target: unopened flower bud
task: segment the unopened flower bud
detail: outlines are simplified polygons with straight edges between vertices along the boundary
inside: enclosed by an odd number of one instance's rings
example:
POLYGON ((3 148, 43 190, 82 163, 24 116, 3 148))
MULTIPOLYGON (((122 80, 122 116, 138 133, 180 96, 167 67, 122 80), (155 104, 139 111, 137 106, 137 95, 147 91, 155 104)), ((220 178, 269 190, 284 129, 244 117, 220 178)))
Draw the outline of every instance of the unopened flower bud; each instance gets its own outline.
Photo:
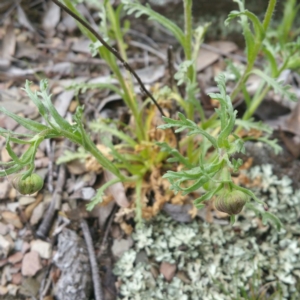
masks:
POLYGON ((232 191, 227 191, 217 197, 215 201, 215 206, 217 210, 226 213, 230 215, 234 215, 240 213, 249 198, 246 194, 238 190, 234 190, 232 191))
POLYGON ((34 173, 23 179, 22 178, 24 174, 18 174, 13 177, 12 182, 13 187, 17 190, 23 195, 32 194, 40 190, 43 186, 44 182, 42 178, 37 174, 34 173))

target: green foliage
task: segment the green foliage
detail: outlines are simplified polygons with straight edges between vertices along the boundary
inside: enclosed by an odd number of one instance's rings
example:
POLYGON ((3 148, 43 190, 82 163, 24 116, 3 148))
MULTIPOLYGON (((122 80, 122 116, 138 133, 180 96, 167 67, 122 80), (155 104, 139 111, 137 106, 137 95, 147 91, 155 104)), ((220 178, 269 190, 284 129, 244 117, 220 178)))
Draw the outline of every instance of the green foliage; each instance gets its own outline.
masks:
MULTIPOLYGON (((32 92, 30 87, 31 83, 27 80, 24 90, 36 106, 39 112, 45 121, 46 125, 24 118, 18 116, 0 107, 0 111, 13 119, 27 129, 36 133, 35 135, 31 134, 20 134, 23 139, 16 138, 10 136, 20 136, 16 133, 12 133, 3 129, 0 130, 0 134, 6 138, 6 148, 13 161, 4 165, 7 169, 0 171, 0 177, 16 173, 20 170, 25 169, 19 181, 26 183, 26 188, 21 188, 22 191, 32 191, 31 187, 27 188, 28 184, 27 178, 32 178, 34 169, 34 161, 36 152, 41 142, 45 139, 59 137, 64 137, 68 139, 72 142, 79 145, 87 152, 91 153, 98 161, 102 166, 114 174, 120 182, 126 178, 120 172, 118 168, 101 153, 90 139, 88 134, 84 129, 82 123, 82 107, 78 107, 77 111, 73 117, 74 124, 72 125, 59 115, 51 100, 51 95, 48 94, 48 85, 47 80, 42 80, 40 84, 40 91, 36 92, 32 92), (10 144, 11 142, 18 144, 28 144, 29 148, 19 157, 14 153, 10 144)), ((91 200, 95 202, 101 202, 101 191, 91 200)), ((75 158, 82 157, 83 153, 78 153, 75 158)), ((61 162, 70 160, 71 158, 67 156, 61 162)))
MULTIPOLYGON (((178 172, 168 171, 163 177, 168 179, 171 184, 171 188, 175 193, 182 192, 184 194, 192 193, 202 188, 207 189, 207 192, 199 198, 195 200, 195 205, 201 207, 203 201, 209 200, 215 195, 219 195, 224 198, 231 194, 234 190, 239 191, 249 196, 259 203, 262 203, 251 191, 237 186, 233 183, 230 175, 232 171, 237 171, 242 162, 229 159, 237 152, 244 152, 243 142, 238 136, 233 133, 234 127, 236 124, 236 111, 234 111, 230 97, 226 93, 225 77, 222 73, 216 79, 220 92, 219 94, 210 94, 210 98, 220 101, 220 108, 216 110, 220 129, 217 136, 212 135, 209 129, 204 130, 194 122, 186 118, 182 113, 178 113, 179 120, 164 117, 165 124, 157 128, 165 129, 173 127, 177 128, 175 132, 179 132, 186 131, 188 136, 197 134, 203 136, 211 145, 215 150, 211 153, 202 153, 199 158, 198 162, 194 163, 192 167, 188 164, 188 160, 181 155, 175 150, 171 151, 165 144, 161 144, 163 151, 167 151, 173 155, 173 162, 181 162, 185 167, 178 172)), ((251 122, 240 121, 240 124, 248 128, 254 124, 256 128, 263 128, 270 132, 270 128, 251 122)), ((263 214, 265 219, 273 221, 280 229, 280 223, 275 216, 267 216, 263 214)))
MULTIPOLYGON (((45 125, 13 114, 0 107, 0 111, 10 117, 35 134, 19 135, 0 128, 0 134, 7 138, 6 148, 13 161, 3 164, 7 169, 0 172, 0 177, 25 169, 25 177, 31 176, 34 170, 34 157, 40 143, 47 138, 64 137, 82 147, 77 154, 67 153, 59 162, 66 162, 76 158, 84 158, 87 153, 93 155, 102 166, 114 174, 116 178, 108 182, 100 188, 87 208, 91 209, 101 201, 104 190, 117 182, 137 182, 136 189, 137 220, 141 222, 141 196, 142 182, 156 167, 161 166, 165 169, 170 168, 170 162, 182 165, 179 171, 168 170, 164 177, 168 179, 174 192, 184 194, 195 193, 202 195, 195 200, 196 207, 201 207, 204 201, 209 200, 214 196, 227 197, 226 203, 231 200, 226 196, 236 192, 261 204, 263 203, 249 190, 234 184, 230 173, 239 171, 242 161, 233 157, 235 153, 244 151, 243 141, 253 138, 248 136, 243 139, 237 136, 241 128, 249 129, 253 128, 268 134, 257 139, 269 143, 279 152, 277 142, 268 140, 272 130, 263 124, 253 122, 251 117, 271 87, 282 96, 295 100, 295 96, 290 91, 288 86, 283 86, 277 79, 282 71, 289 67, 297 67, 299 63, 298 53, 300 49, 300 38, 296 42, 287 38, 296 14, 292 14, 291 20, 287 19, 290 11, 299 9, 294 0, 287 1, 282 24, 278 29, 280 40, 279 46, 275 45, 274 38, 269 32, 269 25, 277 0, 270 0, 263 22, 252 12, 245 9, 244 0, 235 0, 240 10, 229 13, 225 25, 238 17, 242 27, 246 43, 247 65, 243 73, 231 64, 230 68, 238 80, 237 84, 230 96, 226 94, 226 78, 222 74, 215 78, 220 92, 208 95, 219 102, 219 107, 215 110, 215 114, 207 121, 200 100, 195 98, 199 91, 196 68, 196 60, 200 47, 209 24, 207 23, 194 29, 192 19, 192 0, 183 0, 184 12, 184 29, 180 28, 174 23, 153 10, 148 6, 143 6, 137 1, 122 0, 122 4, 115 9, 109 1, 102 2, 92 1, 99 10, 100 21, 99 28, 102 38, 96 35, 88 26, 78 22, 79 30, 91 40, 90 49, 93 55, 99 55, 105 60, 118 84, 108 82, 101 84, 73 84, 70 88, 75 89, 77 95, 91 88, 108 89, 121 97, 131 113, 134 121, 133 127, 107 120, 97 120, 90 125, 93 131, 106 132, 112 135, 119 141, 117 145, 113 145, 110 140, 102 141, 110 148, 113 162, 100 152, 91 140, 82 123, 83 107, 79 107, 73 117, 75 124, 71 124, 61 117, 53 105, 48 90, 47 81, 42 79, 39 92, 31 92, 30 83, 26 82, 25 91, 37 107, 40 114, 45 119, 45 125), (174 76, 178 84, 170 89, 162 87, 152 95, 140 106, 134 90, 134 85, 131 74, 120 69, 118 59, 126 66, 126 45, 123 38, 127 26, 121 24, 122 8, 129 14, 135 14, 137 18, 142 14, 159 23, 171 32, 178 41, 184 52, 185 59, 174 76), (161 130, 174 129, 179 140, 175 148, 166 134, 165 140, 158 143, 147 133, 152 130, 157 108, 162 113, 160 107, 156 107, 149 101, 158 102, 162 99, 174 99, 178 105, 178 119, 163 117, 164 124, 157 127, 161 130), (232 102, 242 90, 248 108, 241 120, 236 118, 237 113, 233 108, 232 102), (261 87, 252 98, 246 90, 247 80, 250 74, 259 75, 263 80, 261 87), (265 54, 268 64, 265 70, 254 69, 254 63, 261 50, 265 54), (12 150, 11 143, 28 144, 30 148, 19 158, 12 150), (200 117, 200 123, 194 122, 197 112, 200 117), (177 85, 184 88, 183 96, 178 90, 177 85), (282 65, 277 65, 278 57, 282 59, 282 65), (193 138, 200 135, 200 139, 193 138)), ((280 223, 276 217, 265 212, 258 212, 264 221, 272 221, 279 229, 280 223)), ((73 14, 84 20, 71 0, 62 0, 73 14)), ((254 206, 247 200, 245 206, 254 210, 254 206)))

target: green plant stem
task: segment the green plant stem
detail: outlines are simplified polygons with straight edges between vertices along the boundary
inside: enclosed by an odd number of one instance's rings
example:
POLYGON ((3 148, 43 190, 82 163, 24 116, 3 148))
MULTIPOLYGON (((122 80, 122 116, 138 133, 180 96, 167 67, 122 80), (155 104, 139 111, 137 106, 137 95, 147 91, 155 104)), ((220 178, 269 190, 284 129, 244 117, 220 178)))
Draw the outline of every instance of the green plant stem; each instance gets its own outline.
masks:
MULTIPOLYGON (((126 103, 131 110, 134 116, 136 122, 137 128, 137 136, 140 142, 146 139, 146 133, 140 116, 138 107, 137 102, 134 95, 133 88, 133 83, 130 76, 130 73, 127 69, 127 82, 119 71, 119 67, 116 67, 117 75, 119 82, 121 82, 122 87, 126 95, 126 103)), ((114 9, 108 0, 106 6, 110 22, 115 35, 115 38, 117 42, 119 52, 124 61, 127 61, 127 56, 124 42, 120 24, 119 17, 121 7, 120 6, 115 13, 114 9)))
MULTIPOLYGON (((257 109, 271 88, 271 86, 267 85, 265 87, 259 95, 258 97, 254 98, 254 99, 250 104, 250 105, 246 111, 243 116, 243 120, 247 120, 250 119, 257 109)), ((275 74, 274 78, 277 78, 286 67, 287 64, 289 60, 289 58, 287 58, 282 65, 276 74, 275 74)), ((236 130, 236 134, 240 129, 242 128, 238 127, 239 130, 237 132, 236 130)))
POLYGON ((243 116, 243 120, 247 120, 252 117, 252 116, 255 112, 263 100, 264 98, 271 88, 269 85, 266 85, 264 89, 262 91, 259 96, 253 99, 250 106, 247 110, 243 116))
POLYGON ((50 0, 53 2, 70 15, 84 27, 97 38, 98 42, 99 41, 123 64, 124 68, 128 70, 137 81, 141 88, 144 93, 151 99, 158 109, 162 116, 165 116, 164 112, 155 99, 145 86, 140 78, 132 68, 122 57, 118 52, 117 50, 112 47, 103 39, 99 33, 90 26, 87 22, 82 19, 75 13, 67 7, 57 0, 50 0))
MULTIPOLYGON (((185 41, 184 45, 185 59, 188 60, 192 60, 192 0, 184 0, 184 12, 185 32, 185 41)), ((188 76, 191 82, 193 82, 194 78, 194 73, 193 66, 190 66, 188 70, 188 76)))
POLYGON ((270 0, 268 6, 263 23, 263 27, 265 31, 266 32, 268 28, 274 11, 276 4, 277 0, 270 0))
MULTIPOLYGON (((184 12, 185 32, 185 36, 184 47, 185 59, 190 61, 191 59, 192 61, 192 0, 184 0, 184 12)), ((194 147, 193 143, 193 139, 189 136, 188 142, 187 155, 190 162, 192 159, 192 155, 194 147)), ((194 106, 192 103, 188 103, 187 112, 187 117, 191 120, 195 119, 194 118, 194 106)), ((191 83, 193 83, 195 79, 195 70, 193 66, 194 65, 191 65, 188 70, 188 77, 191 83)))
MULTIPOLYGON (((246 82, 256 60, 258 54, 261 48, 264 38, 264 36, 261 40, 257 40, 254 47, 252 55, 248 59, 248 63, 246 69, 233 90, 230 96, 232 101, 234 101, 246 82)), ((277 0, 270 0, 268 6, 263 23, 263 27, 265 32, 266 32, 270 23, 276 4, 277 0)))

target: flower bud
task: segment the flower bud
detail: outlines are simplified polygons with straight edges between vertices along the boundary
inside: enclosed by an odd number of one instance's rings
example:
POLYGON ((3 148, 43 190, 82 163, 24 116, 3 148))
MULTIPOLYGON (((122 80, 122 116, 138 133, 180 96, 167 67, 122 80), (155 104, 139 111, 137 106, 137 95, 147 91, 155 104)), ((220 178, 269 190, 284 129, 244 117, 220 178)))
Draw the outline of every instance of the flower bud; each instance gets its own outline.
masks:
POLYGON ((32 194, 40 190, 43 186, 44 182, 42 178, 37 174, 33 173, 24 179, 21 178, 25 175, 23 174, 18 174, 13 177, 12 182, 13 187, 17 190, 23 195, 32 194))
POLYGON ((224 194, 218 196, 215 201, 215 206, 217 210, 226 213, 230 215, 234 215, 240 213, 249 198, 246 194, 238 190, 233 190, 232 192, 228 191, 224 192, 224 194))

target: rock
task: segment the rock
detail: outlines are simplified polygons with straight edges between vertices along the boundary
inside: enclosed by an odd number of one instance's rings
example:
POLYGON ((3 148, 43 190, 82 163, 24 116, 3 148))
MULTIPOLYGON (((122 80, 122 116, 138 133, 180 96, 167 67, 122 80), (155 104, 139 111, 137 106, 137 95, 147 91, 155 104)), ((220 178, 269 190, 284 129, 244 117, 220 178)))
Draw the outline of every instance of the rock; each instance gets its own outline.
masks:
POLYGON ((0 183, 0 199, 2 200, 7 198, 10 187, 10 184, 8 180, 6 180, 0 183))
POLYGON ((23 196, 21 197, 20 197, 18 201, 19 205, 24 206, 26 206, 30 204, 35 202, 36 199, 33 197, 27 196, 23 196))
POLYGON ((52 260, 61 271, 61 274, 56 285, 55 296, 59 299, 67 300, 84 299, 90 299, 91 285, 92 280, 88 253, 85 242, 77 235, 77 233, 68 229, 64 228, 58 238, 57 251, 52 260))
POLYGON ((21 285, 22 281, 22 274, 20 273, 15 273, 17 274, 12 274, 12 284, 17 285, 21 285))
POLYGON ((7 289, 9 294, 13 296, 16 296, 19 288, 17 285, 12 284, 8 284, 7 289))
POLYGON ((6 259, 1 259, 0 262, 0 268, 1 268, 7 264, 8 260, 5 258, 6 259))
POLYGON ((19 208, 19 203, 17 202, 9 202, 11 203, 7 203, 7 205, 6 205, 8 210, 14 213, 16 213, 18 208, 19 208))
POLYGON ((128 239, 114 240, 113 243, 112 248, 112 252, 115 257, 121 257, 123 253, 129 250, 132 246, 133 245, 133 241, 131 237, 126 238, 128 239))
POLYGON ((8 292, 8 291, 7 287, 3 286, 0 286, 0 296, 3 296, 7 294, 8 292))
POLYGON ((44 204, 43 202, 42 202, 38 204, 34 209, 30 219, 30 223, 31 225, 35 225, 40 221, 44 214, 45 209, 44 204))
POLYGON ((2 212, 2 217, 7 223, 11 224, 15 227, 19 229, 22 229, 23 227, 23 225, 18 215, 10 211, 6 211, 2 212))
POLYGON ((14 255, 9 256, 8 261, 9 263, 14 264, 18 263, 19 262, 23 259, 23 255, 22 252, 17 252, 13 254, 14 255))
POLYGON ((177 205, 169 203, 165 203, 163 207, 163 211, 167 213, 173 220, 180 222, 187 223, 192 222, 192 217, 189 213, 193 206, 192 204, 177 205))
POLYGON ((11 249, 13 249, 14 245, 13 242, 10 241, 4 237, 5 236, 0 235, 0 258, 6 258, 8 255, 11 249))
POLYGON ((38 252, 34 251, 32 251, 30 252, 25 254, 23 259, 22 268, 22 275, 25 276, 29 276, 31 277, 35 275, 42 267, 40 259, 38 252))
POLYGON ((8 232, 8 228, 4 223, 0 222, 0 235, 6 235, 8 232))
POLYGON ((169 283, 173 278, 176 272, 176 270, 177 266, 175 264, 171 264, 167 262, 162 262, 160 266, 160 272, 169 283))
POLYGON ((35 252, 39 253, 40 257, 44 259, 50 259, 51 257, 52 251, 52 247, 50 243, 42 241, 43 240, 35 240, 31 242, 31 251, 37 251, 35 252))
POLYGON ((37 295, 39 291, 41 284, 41 283, 38 279, 30 277, 23 277, 22 282, 22 287, 19 292, 19 294, 21 294, 27 297, 28 293, 33 296, 34 296, 34 299, 37 299, 37 295))
POLYGON ((30 250, 30 246, 28 242, 23 242, 21 252, 24 254, 28 251, 30 250))

